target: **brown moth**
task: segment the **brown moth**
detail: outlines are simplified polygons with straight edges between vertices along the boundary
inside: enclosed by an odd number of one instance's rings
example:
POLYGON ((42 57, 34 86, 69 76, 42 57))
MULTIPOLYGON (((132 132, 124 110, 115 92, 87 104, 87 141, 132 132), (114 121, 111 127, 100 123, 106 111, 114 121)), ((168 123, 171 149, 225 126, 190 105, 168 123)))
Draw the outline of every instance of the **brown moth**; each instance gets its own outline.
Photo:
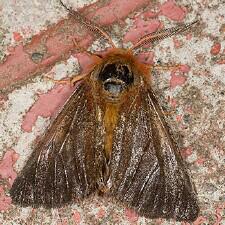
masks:
POLYGON ((111 197, 133 209, 140 215, 150 218, 173 218, 178 221, 193 221, 197 218, 199 211, 196 192, 189 176, 185 163, 182 159, 177 146, 164 119, 164 114, 150 85, 150 73, 151 67, 142 63, 138 62, 133 52, 144 45, 150 43, 154 43, 172 35, 180 33, 188 29, 197 22, 187 24, 149 34, 143 37, 130 49, 116 48, 109 36, 103 29, 84 18, 77 12, 62 4, 72 16, 87 28, 107 39, 112 47, 104 57, 92 54, 95 59, 95 63, 90 73, 75 77, 72 82, 81 81, 34 150, 22 171, 15 181, 10 191, 13 202, 24 207, 29 206, 35 207, 56 208, 84 198, 95 192, 111 197))

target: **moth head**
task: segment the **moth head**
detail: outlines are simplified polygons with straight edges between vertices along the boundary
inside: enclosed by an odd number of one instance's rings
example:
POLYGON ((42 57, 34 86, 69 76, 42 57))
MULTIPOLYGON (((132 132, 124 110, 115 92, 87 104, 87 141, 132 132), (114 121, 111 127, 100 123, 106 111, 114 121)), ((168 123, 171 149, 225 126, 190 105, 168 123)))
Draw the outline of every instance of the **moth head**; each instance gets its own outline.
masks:
POLYGON ((98 76, 98 79, 101 84, 104 91, 110 95, 117 97, 119 95, 133 84, 134 80, 134 75, 129 64, 119 61, 111 62, 111 61, 106 64, 104 64, 98 76))
POLYGON ((105 97, 109 100, 115 101, 119 99, 129 90, 135 86, 141 84, 140 80, 143 73, 142 67, 140 63, 136 59, 136 58, 131 51, 124 49, 113 49, 107 53, 102 59, 101 63, 99 63, 94 70, 92 74, 92 80, 97 81, 99 90, 103 95, 105 97))

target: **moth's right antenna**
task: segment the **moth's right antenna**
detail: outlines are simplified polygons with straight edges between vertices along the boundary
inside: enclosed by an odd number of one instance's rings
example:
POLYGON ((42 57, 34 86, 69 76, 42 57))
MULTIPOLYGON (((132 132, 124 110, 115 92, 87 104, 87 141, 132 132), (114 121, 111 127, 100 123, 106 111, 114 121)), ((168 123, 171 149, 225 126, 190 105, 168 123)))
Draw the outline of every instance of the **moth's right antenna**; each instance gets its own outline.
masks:
POLYGON ((200 21, 197 20, 188 24, 185 24, 179 25, 175 27, 170 28, 157 31, 146 35, 141 38, 134 46, 129 49, 131 50, 136 50, 141 47, 147 44, 156 42, 172 36, 183 32, 189 29, 194 25, 200 21))
POLYGON ((80 23, 84 25, 87 29, 93 32, 98 34, 103 37, 107 39, 110 45, 114 48, 116 48, 116 47, 113 42, 109 35, 101 28, 100 27, 89 20, 83 17, 79 12, 75 11, 71 8, 69 8, 60 0, 61 5, 68 11, 71 16, 80 23))

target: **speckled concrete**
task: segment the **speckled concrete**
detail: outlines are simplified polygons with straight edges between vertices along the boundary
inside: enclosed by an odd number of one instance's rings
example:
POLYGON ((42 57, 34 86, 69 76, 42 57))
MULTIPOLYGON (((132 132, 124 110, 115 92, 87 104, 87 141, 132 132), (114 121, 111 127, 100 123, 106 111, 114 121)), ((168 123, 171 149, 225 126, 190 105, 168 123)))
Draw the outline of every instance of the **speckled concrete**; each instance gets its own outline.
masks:
MULTIPOLYGON (((182 35, 167 39, 140 55, 139 59, 148 63, 169 63, 182 65, 178 71, 153 71, 153 86, 163 107, 169 111, 173 111, 172 115, 168 116, 168 120, 175 134, 183 156, 189 165, 190 171, 197 188, 201 210, 199 217, 193 224, 221 225, 225 223, 225 167, 225 109, 225 2, 221 0, 176 1, 170 0, 160 0, 156 1, 144 0, 105 0, 101 1, 87 0, 64 0, 75 9, 79 9, 88 17, 105 26, 116 43, 131 46, 141 36, 162 27, 170 27, 181 22, 189 22, 198 18, 201 22, 196 28, 182 35)), ((57 0, 36 1, 22 0, 0 0, 0 110, 0 224, 122 224, 186 224, 172 221, 146 219, 137 215, 132 211, 117 204, 110 200, 94 196, 79 204, 52 211, 48 210, 17 207, 11 204, 11 200, 8 193, 13 182, 32 150, 32 144, 37 136, 43 133, 50 121, 50 117, 54 115, 73 90, 70 86, 55 85, 49 80, 43 77, 48 76, 59 79, 87 70, 91 62, 88 56, 75 50, 71 40, 75 37, 81 40, 81 45, 95 51, 103 50, 106 45, 99 39, 95 40, 91 33, 87 32, 72 19, 67 17, 67 12, 62 8, 57 0)))

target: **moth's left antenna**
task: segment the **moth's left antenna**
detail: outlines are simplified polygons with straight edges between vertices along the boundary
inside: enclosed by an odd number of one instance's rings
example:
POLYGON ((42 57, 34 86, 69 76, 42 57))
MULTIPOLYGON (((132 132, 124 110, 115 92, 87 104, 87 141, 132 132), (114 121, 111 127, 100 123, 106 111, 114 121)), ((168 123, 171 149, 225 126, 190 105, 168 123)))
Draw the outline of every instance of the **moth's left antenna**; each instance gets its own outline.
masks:
POLYGON ((108 35, 106 31, 105 31, 97 25, 92 22, 89 20, 83 17, 80 13, 76 11, 71 8, 68 7, 60 0, 61 5, 68 11, 71 16, 80 23, 84 25, 87 29, 105 38, 106 38, 110 45, 114 48, 116 48, 116 47, 113 42, 109 35, 108 35))

